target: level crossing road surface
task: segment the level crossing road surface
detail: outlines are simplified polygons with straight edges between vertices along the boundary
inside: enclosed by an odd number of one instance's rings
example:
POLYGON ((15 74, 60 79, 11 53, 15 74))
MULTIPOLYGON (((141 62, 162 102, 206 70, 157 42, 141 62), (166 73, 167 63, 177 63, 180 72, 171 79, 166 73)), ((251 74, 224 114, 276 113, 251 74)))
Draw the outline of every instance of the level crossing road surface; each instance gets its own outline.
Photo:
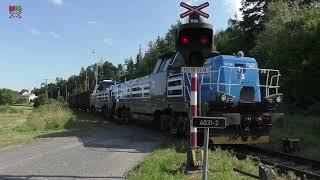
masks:
POLYGON ((45 137, 40 138, 30 143, 16 145, 0 150, 0 179, 10 180, 35 179, 50 179, 48 180, 58 179, 125 179, 124 175, 127 170, 131 169, 150 152, 159 145, 161 137, 159 133, 146 129, 134 126, 118 126, 107 128, 97 128, 86 131, 65 133, 59 133, 45 137))

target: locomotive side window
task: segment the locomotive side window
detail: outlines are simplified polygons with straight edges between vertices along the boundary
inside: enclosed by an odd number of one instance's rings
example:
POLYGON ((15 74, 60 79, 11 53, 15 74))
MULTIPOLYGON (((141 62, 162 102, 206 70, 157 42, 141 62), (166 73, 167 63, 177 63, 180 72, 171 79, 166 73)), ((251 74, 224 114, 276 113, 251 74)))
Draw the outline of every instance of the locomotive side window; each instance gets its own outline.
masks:
POLYGON ((167 70, 168 66, 170 65, 172 61, 172 57, 168 58, 164 61, 162 68, 161 67, 162 72, 167 70))
POLYGON ((181 53, 178 53, 175 58, 172 65, 172 70, 176 72, 177 73, 179 73, 181 71, 181 67, 184 67, 185 66, 185 62, 183 56, 182 57, 181 53))
POLYGON ((162 59, 159 59, 156 64, 153 71, 153 74, 157 73, 162 62, 162 59))

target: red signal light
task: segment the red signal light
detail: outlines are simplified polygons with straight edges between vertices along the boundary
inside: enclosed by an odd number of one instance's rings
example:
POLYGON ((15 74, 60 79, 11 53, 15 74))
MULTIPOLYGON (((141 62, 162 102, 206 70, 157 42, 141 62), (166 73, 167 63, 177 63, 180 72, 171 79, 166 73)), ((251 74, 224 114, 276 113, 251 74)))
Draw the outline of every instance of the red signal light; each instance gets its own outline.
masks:
POLYGON ((201 44, 206 45, 210 44, 209 43, 209 39, 208 36, 202 36, 200 40, 201 44))
POLYGON ((180 42, 183 44, 188 44, 190 41, 189 37, 185 36, 183 36, 182 38, 181 36, 180 42))

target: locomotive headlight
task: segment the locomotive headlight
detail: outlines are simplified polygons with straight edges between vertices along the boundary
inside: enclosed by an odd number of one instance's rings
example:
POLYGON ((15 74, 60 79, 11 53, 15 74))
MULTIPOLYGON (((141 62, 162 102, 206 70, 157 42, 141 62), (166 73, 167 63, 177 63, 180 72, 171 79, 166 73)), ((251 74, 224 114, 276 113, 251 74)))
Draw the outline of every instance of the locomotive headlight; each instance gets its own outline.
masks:
POLYGON ((222 94, 220 98, 221 98, 221 101, 225 102, 227 100, 227 96, 224 94, 222 94))
POLYGON ((277 103, 280 103, 281 101, 281 96, 277 96, 279 97, 275 97, 277 98, 275 99, 277 103))

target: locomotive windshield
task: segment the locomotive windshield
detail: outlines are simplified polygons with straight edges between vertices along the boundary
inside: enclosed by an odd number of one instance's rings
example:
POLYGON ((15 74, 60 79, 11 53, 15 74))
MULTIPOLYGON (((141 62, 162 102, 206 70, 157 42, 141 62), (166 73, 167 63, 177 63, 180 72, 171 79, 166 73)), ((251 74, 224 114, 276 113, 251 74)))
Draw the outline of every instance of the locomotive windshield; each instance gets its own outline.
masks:
POLYGON ((106 90, 108 88, 113 85, 113 82, 100 82, 99 86, 97 90, 100 91, 106 90))

